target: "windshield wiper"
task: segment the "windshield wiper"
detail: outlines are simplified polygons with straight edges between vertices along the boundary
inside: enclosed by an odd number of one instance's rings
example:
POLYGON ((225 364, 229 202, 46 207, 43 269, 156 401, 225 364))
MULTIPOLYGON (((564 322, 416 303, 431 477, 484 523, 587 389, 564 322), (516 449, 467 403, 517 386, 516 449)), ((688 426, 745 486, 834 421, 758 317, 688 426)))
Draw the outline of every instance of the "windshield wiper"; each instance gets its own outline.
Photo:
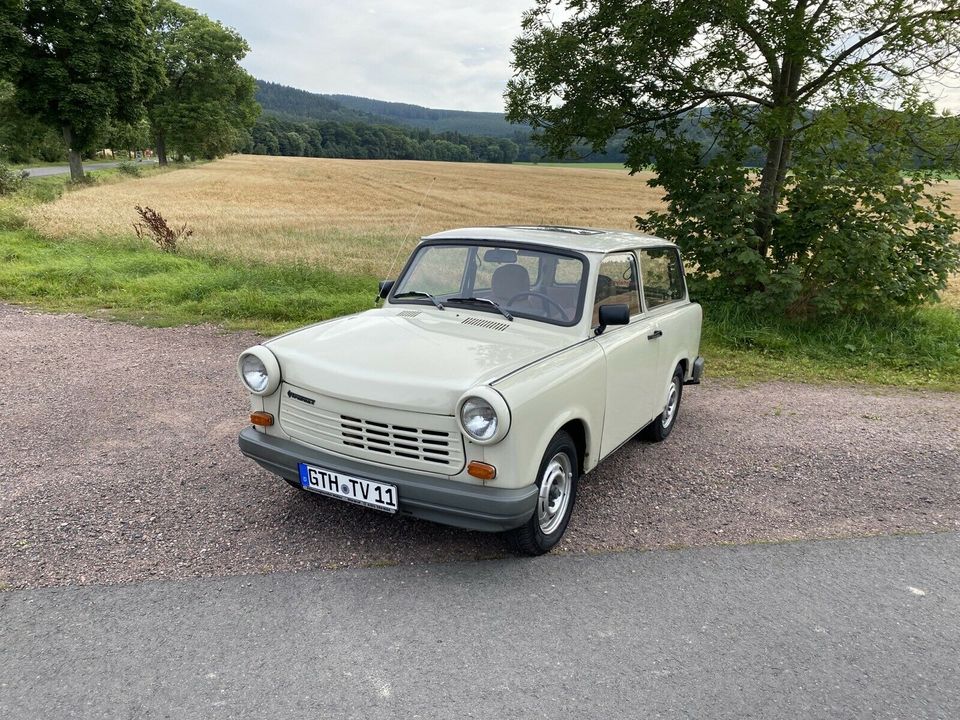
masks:
POLYGON ((431 294, 423 291, 412 290, 394 294, 393 297, 397 299, 408 297, 423 297, 427 298, 440 310, 444 310, 444 305, 431 294))
POLYGON ((455 297, 446 299, 448 303, 458 302, 463 303, 477 303, 488 304, 492 306, 507 319, 510 321, 514 320, 513 315, 503 308, 496 302, 490 299, 474 297, 455 297))

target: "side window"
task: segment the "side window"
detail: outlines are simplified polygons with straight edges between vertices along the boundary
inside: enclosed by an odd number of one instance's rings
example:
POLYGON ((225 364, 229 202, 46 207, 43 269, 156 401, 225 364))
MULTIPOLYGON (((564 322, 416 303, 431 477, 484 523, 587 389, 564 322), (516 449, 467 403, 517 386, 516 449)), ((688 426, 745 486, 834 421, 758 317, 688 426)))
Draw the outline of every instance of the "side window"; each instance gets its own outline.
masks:
POLYGON ((559 257, 557 260, 554 278, 555 284, 572 285, 580 284, 584 266, 582 262, 578 259, 563 257, 559 257))
POLYGON ((638 278, 636 263, 633 255, 629 253, 622 253, 606 257, 602 262, 598 271, 597 288, 593 310, 593 325, 599 324, 599 309, 601 305, 610 304, 628 304, 631 316, 641 313, 637 278, 638 278))
POLYGON ((685 295, 685 285, 682 267, 678 251, 673 248, 650 248, 640 250, 644 297, 648 310, 664 304, 684 299, 685 295))

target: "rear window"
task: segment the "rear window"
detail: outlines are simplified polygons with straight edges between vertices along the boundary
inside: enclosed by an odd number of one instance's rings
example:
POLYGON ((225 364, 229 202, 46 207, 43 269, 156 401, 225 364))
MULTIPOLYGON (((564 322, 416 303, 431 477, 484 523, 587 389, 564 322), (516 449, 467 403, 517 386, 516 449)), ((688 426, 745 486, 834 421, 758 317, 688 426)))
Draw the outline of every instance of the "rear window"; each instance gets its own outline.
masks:
POLYGON ((644 300, 648 309, 654 308, 668 303, 683 300, 686 296, 685 282, 679 252, 674 248, 648 248, 640 250, 641 270, 644 300))

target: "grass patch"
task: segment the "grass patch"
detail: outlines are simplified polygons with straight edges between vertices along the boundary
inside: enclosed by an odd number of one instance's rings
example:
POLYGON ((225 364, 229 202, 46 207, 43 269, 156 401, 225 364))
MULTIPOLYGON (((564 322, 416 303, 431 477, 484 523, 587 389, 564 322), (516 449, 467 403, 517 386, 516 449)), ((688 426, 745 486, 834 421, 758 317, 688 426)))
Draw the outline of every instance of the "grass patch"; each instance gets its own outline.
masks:
POLYGON ((268 265, 162 253, 141 242, 123 243, 105 240, 80 242, 47 240, 28 230, 0 231, 0 296, 4 300, 56 311, 77 311, 153 326, 164 326, 210 322, 234 329, 251 329, 270 334, 371 307, 376 293, 376 279, 369 277, 342 275, 304 265, 268 265))
POLYGON ((960 311, 946 306, 926 306, 914 312, 897 313, 881 319, 845 318, 824 322, 799 323, 748 311, 732 303, 712 303, 705 307, 702 353, 708 360, 708 375, 750 381, 779 379, 812 382, 838 382, 901 386, 955 391, 960 390, 960 311))
MULTIPOLYGON (((377 289, 374 277, 345 275, 304 265, 246 263, 210 257, 161 253, 144 243, 105 240, 76 242, 45 239, 30 230, 0 231, 0 299, 56 311, 75 311, 153 326, 164 326, 210 322, 234 329, 251 329, 269 335, 329 318, 370 308, 377 289)), ((745 382, 776 379, 812 382, 848 382, 960 391, 960 312, 944 307, 931 307, 873 322, 849 319, 821 325, 788 323, 744 311, 733 304, 711 304, 706 307, 702 353, 708 360, 708 376, 730 378, 745 382)))
POLYGON ((519 162, 514 164, 518 165, 544 167, 551 167, 577 169, 592 169, 615 170, 626 172, 628 171, 624 163, 610 162, 519 162))

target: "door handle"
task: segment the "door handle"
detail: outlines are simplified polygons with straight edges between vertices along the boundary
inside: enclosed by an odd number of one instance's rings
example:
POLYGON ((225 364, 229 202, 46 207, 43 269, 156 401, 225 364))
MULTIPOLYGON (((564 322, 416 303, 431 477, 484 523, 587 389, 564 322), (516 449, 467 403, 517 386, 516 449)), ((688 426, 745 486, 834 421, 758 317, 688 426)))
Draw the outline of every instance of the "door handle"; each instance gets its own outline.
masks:
POLYGON ((663 335, 662 331, 658 329, 659 330, 656 330, 651 334, 647 336, 648 340, 653 340, 658 338, 662 336, 663 335))

